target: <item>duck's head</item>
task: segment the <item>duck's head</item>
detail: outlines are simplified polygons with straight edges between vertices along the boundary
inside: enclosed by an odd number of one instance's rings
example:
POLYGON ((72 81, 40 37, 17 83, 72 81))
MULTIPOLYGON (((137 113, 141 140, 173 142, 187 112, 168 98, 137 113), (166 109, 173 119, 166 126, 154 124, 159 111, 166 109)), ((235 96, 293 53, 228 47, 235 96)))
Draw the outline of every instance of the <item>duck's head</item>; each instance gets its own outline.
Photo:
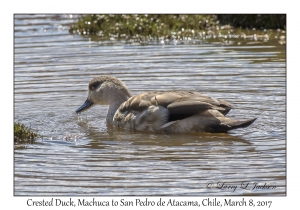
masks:
POLYGON ((79 113, 88 109, 95 105, 99 104, 100 105, 109 105, 116 102, 122 101, 122 102, 128 99, 131 95, 130 91, 128 89, 121 81, 116 78, 112 76, 102 76, 95 78, 89 82, 88 89, 88 96, 86 100, 83 105, 79 107, 76 111, 76 113, 79 113))

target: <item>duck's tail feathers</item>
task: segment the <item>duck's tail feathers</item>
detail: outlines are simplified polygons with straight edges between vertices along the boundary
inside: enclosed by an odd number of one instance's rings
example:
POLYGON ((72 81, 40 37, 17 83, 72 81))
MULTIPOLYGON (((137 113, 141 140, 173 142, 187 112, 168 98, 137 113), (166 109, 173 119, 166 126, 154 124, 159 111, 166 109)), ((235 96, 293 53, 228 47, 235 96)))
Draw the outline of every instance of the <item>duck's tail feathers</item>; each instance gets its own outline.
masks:
POLYGON ((232 121, 228 123, 227 123, 229 130, 240 128, 242 128, 250 126, 257 118, 253 118, 253 119, 248 120, 232 121))

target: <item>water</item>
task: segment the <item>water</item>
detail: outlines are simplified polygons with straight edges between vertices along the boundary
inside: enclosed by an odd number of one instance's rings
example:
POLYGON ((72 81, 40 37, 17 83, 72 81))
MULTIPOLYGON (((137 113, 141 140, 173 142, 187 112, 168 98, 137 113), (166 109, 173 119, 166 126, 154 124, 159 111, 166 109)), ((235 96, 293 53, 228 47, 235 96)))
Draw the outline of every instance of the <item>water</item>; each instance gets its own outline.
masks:
POLYGON ((14 194, 31 196, 48 195, 189 195, 197 196, 222 195, 286 195, 286 80, 285 45, 278 39, 258 42, 242 39, 235 41, 206 40, 169 43, 154 42, 147 45, 139 45, 138 43, 112 40, 108 41, 68 34, 69 25, 76 20, 75 16, 65 15, 15 15, 15 27, 14 104, 14 119, 37 130, 44 136, 34 144, 16 145, 14 157, 14 194), (257 121, 248 128, 235 130, 225 134, 213 134, 205 133, 189 135, 169 135, 118 130, 105 126, 106 106, 94 107, 78 117, 75 111, 87 98, 87 85, 90 80, 98 75, 112 75, 122 80, 134 94, 145 91, 172 89, 194 90, 228 101, 237 107, 228 114, 231 118, 242 119, 258 117, 257 121), (253 189, 255 184, 271 186, 264 189, 253 189), (238 188, 228 188, 229 184, 238 188))

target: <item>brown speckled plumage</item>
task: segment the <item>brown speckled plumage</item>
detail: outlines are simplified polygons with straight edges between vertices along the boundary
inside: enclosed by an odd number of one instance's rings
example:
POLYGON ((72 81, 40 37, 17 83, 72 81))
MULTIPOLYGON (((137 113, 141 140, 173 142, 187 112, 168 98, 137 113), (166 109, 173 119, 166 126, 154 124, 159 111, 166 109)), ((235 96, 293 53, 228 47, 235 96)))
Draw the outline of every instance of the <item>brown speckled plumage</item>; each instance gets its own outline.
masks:
POLYGON ((256 119, 246 120, 234 120, 225 116, 233 107, 230 103, 223 100, 217 99, 211 97, 197 92, 187 91, 154 91, 142 93, 132 97, 130 91, 121 81, 114 77, 110 76, 101 76, 90 81, 89 86, 89 94, 87 100, 84 105, 79 108, 77 112, 83 111, 94 104, 110 105, 107 116, 107 122, 117 127, 121 127, 127 129, 146 131, 172 133, 208 132, 226 132, 233 129, 246 127, 253 123, 256 119), (85 104, 89 106, 86 108, 85 104))

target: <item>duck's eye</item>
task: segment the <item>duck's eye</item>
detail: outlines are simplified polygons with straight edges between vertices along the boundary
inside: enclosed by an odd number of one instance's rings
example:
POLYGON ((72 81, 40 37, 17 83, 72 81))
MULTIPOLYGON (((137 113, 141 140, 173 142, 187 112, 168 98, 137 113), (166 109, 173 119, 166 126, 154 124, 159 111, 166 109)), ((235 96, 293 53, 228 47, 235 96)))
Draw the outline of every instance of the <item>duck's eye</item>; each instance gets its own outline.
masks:
POLYGON ((100 86, 102 84, 98 81, 97 81, 95 82, 94 82, 89 85, 89 89, 92 90, 93 90, 100 86))

